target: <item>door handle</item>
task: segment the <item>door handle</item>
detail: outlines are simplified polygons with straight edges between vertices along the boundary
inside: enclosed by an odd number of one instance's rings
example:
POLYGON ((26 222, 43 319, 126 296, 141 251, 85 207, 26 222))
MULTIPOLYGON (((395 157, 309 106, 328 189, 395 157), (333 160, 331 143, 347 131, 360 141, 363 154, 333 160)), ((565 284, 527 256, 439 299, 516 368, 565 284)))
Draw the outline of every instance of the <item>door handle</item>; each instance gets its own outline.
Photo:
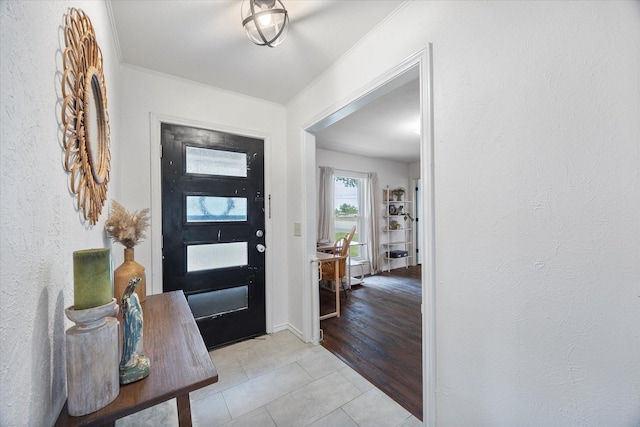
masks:
POLYGON ((267 247, 262 244, 257 244, 256 247, 257 251, 261 253, 265 252, 266 248, 267 247))

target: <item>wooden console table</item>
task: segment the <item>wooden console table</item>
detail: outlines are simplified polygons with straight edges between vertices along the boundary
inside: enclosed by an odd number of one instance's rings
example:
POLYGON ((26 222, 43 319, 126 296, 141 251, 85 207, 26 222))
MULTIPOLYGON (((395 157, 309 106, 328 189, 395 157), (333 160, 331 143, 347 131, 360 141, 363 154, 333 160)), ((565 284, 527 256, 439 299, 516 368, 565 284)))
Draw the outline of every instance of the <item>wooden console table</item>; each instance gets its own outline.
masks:
POLYGON ((66 402, 55 425, 60 426, 91 426, 114 425, 116 420, 176 397, 180 427, 192 425, 189 392, 219 381, 217 371, 211 360, 182 290, 172 292, 148 296, 143 304, 144 326, 143 334, 145 355, 150 358, 151 372, 147 378, 121 387, 118 397, 107 406, 93 413, 79 417, 68 416, 66 402))

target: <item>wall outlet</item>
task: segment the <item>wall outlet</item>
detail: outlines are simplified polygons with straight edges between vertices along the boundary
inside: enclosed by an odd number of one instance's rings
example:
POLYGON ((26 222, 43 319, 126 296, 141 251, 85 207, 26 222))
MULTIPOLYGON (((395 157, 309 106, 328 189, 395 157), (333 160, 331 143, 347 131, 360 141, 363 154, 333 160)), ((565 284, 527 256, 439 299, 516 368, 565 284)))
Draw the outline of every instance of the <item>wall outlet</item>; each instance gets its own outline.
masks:
POLYGON ((302 226, 301 223, 297 222, 295 223, 294 224, 294 236, 301 236, 302 234, 302 229, 301 231, 302 226))

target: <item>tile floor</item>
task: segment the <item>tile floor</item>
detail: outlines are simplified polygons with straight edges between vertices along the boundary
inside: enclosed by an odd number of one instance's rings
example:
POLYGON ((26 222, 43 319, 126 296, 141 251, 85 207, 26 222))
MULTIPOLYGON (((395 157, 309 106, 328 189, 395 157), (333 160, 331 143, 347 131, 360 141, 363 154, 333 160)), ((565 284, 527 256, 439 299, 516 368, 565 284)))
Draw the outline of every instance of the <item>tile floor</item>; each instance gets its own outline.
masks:
MULTIPOLYGON (((289 331, 282 331, 211 351, 210 355, 219 373, 219 382, 191 393, 192 425, 201 427, 218 426, 244 426, 259 427, 312 426, 317 427, 360 426, 409 427, 422 425, 420 421, 328 351, 322 347, 304 343, 289 331)), ((117 421, 116 426, 178 426, 175 399, 117 421)))

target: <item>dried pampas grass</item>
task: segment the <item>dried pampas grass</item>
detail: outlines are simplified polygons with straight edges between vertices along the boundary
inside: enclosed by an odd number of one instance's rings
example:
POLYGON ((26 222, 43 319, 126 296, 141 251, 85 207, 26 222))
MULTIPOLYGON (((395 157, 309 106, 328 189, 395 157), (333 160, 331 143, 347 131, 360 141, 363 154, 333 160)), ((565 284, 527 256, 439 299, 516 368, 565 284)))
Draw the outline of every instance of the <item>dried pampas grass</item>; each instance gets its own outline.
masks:
POLYGON ((117 242, 123 245, 127 248, 132 248, 146 237, 145 232, 149 225, 150 216, 148 208, 130 213, 121 205, 115 201, 112 201, 112 207, 109 217, 105 223, 105 229, 107 234, 111 237, 113 241, 117 242))

